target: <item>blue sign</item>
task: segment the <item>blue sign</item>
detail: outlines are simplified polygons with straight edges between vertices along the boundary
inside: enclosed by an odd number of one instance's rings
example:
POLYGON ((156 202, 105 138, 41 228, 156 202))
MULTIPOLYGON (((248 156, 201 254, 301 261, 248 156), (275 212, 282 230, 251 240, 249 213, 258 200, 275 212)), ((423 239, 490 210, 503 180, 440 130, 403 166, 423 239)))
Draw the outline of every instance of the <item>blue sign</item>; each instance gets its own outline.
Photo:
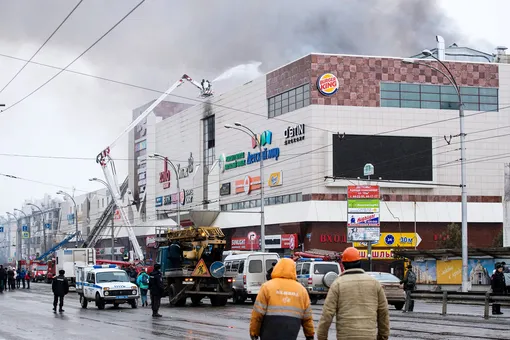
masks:
POLYGON ((45 225, 46 230, 47 229, 51 229, 51 225, 52 224, 48 223, 46 224, 45 225))
POLYGON ((394 236, 392 234, 388 234, 385 238, 385 243, 390 246, 394 244, 395 240, 394 236))
MULTIPOLYGON (((280 155, 280 149, 281 148, 277 147, 276 148, 270 149, 265 148, 263 149, 262 154, 263 160, 265 160, 273 158, 277 161, 280 155)), ((261 158, 261 152, 253 153, 248 152, 246 162, 248 164, 252 164, 258 162, 260 162, 261 158)))
POLYGON ((3 233, 4 231, 4 226, 2 225, 0 225, 0 233, 3 233))
POLYGON ((224 263, 220 262, 221 261, 216 261, 211 264, 210 269, 211 276, 215 278, 220 278, 224 276, 225 271, 225 267, 224 263))
POLYGON ((22 228, 22 232, 28 232, 28 226, 27 225, 23 225, 22 228))
POLYGON ((155 201, 156 205, 156 207, 159 207, 163 205, 163 198, 161 195, 160 197, 156 197, 155 201))
POLYGON ((68 214, 67 217, 68 224, 74 224, 74 220, 75 216, 74 213, 70 213, 72 214, 68 214))

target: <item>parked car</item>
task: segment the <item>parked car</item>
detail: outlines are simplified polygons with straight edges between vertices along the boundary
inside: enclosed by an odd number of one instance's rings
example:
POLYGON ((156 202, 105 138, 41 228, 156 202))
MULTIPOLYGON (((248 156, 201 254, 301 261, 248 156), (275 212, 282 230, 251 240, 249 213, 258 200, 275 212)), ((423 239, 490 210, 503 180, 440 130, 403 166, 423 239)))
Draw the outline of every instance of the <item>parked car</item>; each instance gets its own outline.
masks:
POLYGON ((327 261, 323 261, 320 259, 315 259, 301 258, 296 264, 297 280, 305 287, 309 294, 312 305, 317 303, 319 299, 325 299, 330 287, 341 272, 341 268, 339 262, 327 261))
POLYGON ((367 274, 373 277, 378 280, 381 284, 385 292, 389 305, 393 305, 397 310, 401 310, 404 307, 406 295, 400 283, 400 279, 393 275, 389 273, 381 272, 367 272, 367 274))

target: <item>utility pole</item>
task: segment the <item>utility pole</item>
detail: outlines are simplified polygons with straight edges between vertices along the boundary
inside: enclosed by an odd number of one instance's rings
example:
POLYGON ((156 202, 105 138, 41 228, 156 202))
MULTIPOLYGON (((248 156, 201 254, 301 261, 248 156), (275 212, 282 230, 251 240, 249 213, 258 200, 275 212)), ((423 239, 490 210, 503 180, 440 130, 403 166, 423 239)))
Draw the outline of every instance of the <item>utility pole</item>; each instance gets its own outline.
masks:
MULTIPOLYGON (((116 205, 113 205, 112 210, 111 230, 111 256, 112 262, 115 258, 115 254, 114 256, 115 248, 115 241, 114 226, 114 222, 116 207, 116 205)), ((113 201, 113 197, 112 195, 112 199, 113 201)))

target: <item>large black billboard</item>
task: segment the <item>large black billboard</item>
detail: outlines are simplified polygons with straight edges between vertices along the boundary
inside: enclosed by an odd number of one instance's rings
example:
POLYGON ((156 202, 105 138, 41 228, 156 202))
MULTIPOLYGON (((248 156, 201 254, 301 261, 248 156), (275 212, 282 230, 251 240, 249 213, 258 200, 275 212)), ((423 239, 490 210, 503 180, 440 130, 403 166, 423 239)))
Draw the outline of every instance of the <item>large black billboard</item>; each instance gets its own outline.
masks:
POLYGON ((343 138, 333 134, 333 176, 354 178, 363 177, 363 169, 365 164, 372 163, 375 169, 373 178, 380 178, 384 180, 433 181, 432 137, 410 137, 375 135, 345 135, 343 138))

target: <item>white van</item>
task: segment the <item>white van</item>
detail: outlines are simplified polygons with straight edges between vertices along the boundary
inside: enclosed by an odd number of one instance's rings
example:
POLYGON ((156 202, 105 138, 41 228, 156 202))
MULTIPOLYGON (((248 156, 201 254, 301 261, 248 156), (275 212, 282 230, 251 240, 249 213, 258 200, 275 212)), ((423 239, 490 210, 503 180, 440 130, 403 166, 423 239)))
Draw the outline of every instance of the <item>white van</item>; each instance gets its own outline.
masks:
POLYGON ((243 303, 248 297, 254 302, 262 284, 267 281, 266 276, 269 269, 273 267, 273 263, 278 262, 280 258, 277 253, 267 253, 257 252, 236 254, 234 251, 232 254, 227 256, 224 261, 225 267, 225 276, 234 277, 235 279, 233 283, 233 297, 234 303, 243 303))

